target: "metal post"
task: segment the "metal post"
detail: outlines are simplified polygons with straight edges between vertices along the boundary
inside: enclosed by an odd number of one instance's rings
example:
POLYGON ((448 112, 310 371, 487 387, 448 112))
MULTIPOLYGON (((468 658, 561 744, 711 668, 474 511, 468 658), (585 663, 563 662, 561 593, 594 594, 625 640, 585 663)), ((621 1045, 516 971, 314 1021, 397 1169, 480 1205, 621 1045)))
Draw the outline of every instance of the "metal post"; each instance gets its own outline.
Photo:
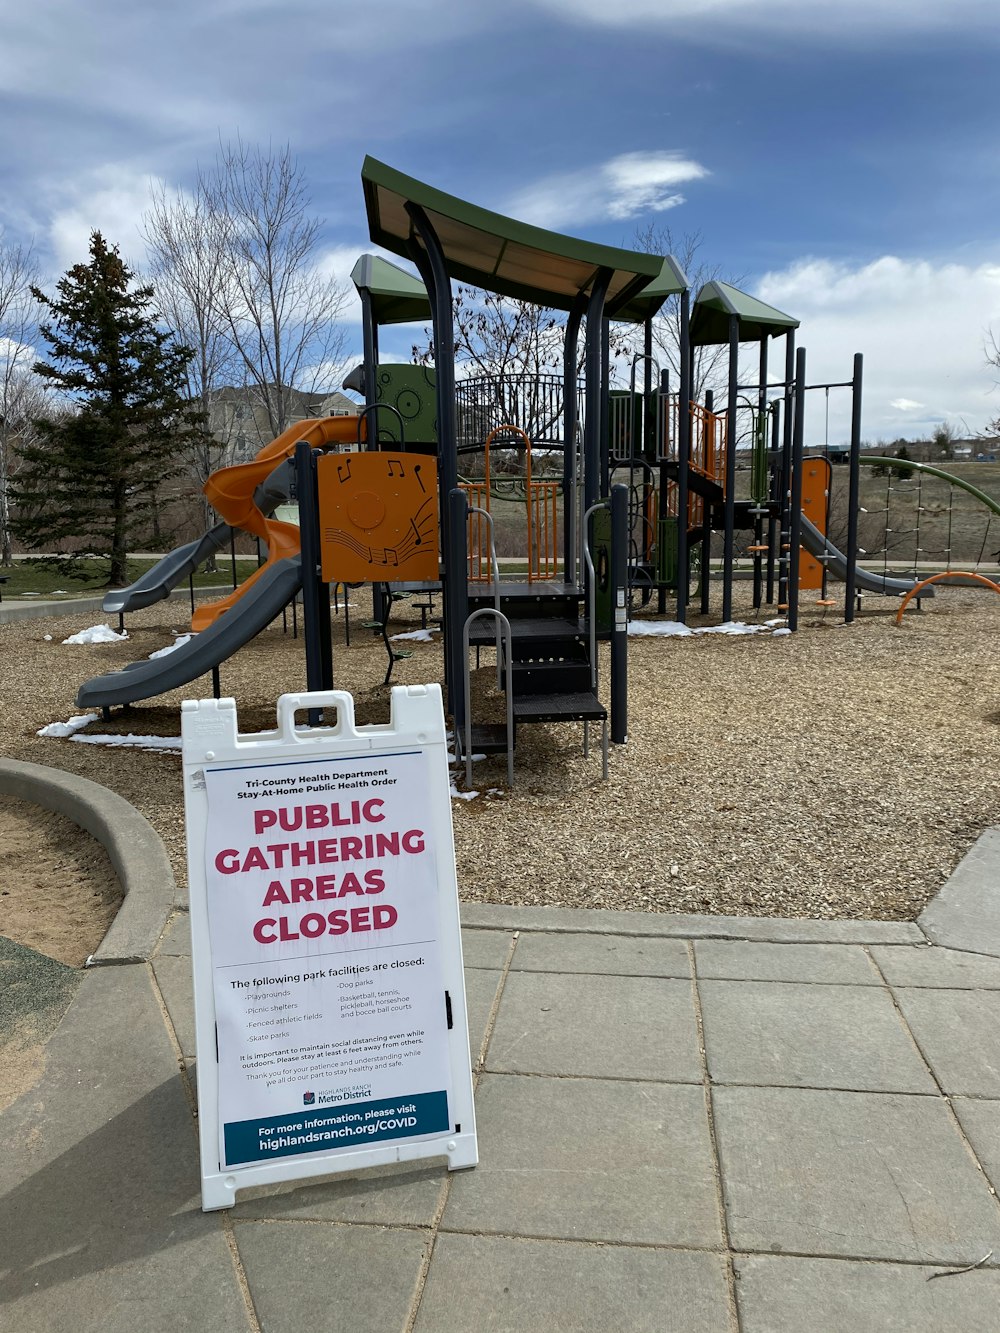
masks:
POLYGON ((440 243, 432 224, 422 208, 409 201, 405 206, 420 244, 411 243, 411 255, 419 270, 431 302, 434 337, 438 435, 440 511, 442 522, 443 586, 444 619, 443 628, 445 676, 449 707, 457 733, 464 723, 462 636, 468 609, 467 529, 464 508, 459 519, 450 499, 458 483, 454 347, 454 325, 451 282, 440 243))
POLYGON ((729 316, 729 345, 728 384, 724 513, 723 586, 723 601, 722 618, 724 624, 732 619, 732 606, 734 550, 736 445, 736 419, 738 400, 739 318, 734 314, 729 316))
MULTIPOLYGON (((608 495, 610 491, 611 461, 610 456, 609 393, 610 341, 610 320, 601 317, 601 371, 599 404, 600 418, 601 496, 608 495)), ((630 452, 634 452, 634 439, 631 443, 630 452)), ((631 422, 634 426, 634 415, 631 422)))
POLYGON ((805 387, 806 353, 803 347, 796 352, 795 413, 792 445, 789 543, 788 558, 788 628, 794 631, 798 626, 800 545, 801 538, 805 387))
MULTIPOLYGON (((378 332, 369 288, 361 288, 359 292, 362 311, 363 357, 364 365, 364 394, 366 405, 373 404, 376 400, 376 393, 378 354, 378 332)), ((374 440, 370 434, 367 444, 368 449, 377 448, 377 428, 374 440)))
MULTIPOLYGON (((703 615, 708 614, 710 606, 711 558, 712 515, 710 502, 706 498, 703 503, 703 514, 701 543, 702 547, 701 590, 700 610, 703 615)), ((705 410, 708 415, 714 415, 714 391, 708 388, 705 393, 705 410)), ((706 421, 706 429, 710 428, 706 421)))
MULTIPOLYGON (((680 297, 679 395, 677 443, 677 506, 678 510, 676 564, 677 578, 677 621, 686 624, 690 559, 688 537, 689 484, 691 433, 692 362, 690 342, 690 291, 685 287, 680 297)), ((666 499, 661 490, 661 508, 666 499)))
POLYGON ((858 526, 860 491, 860 463, 863 357, 861 353, 855 353, 853 365, 851 433, 849 463, 848 531, 846 556, 847 562, 845 581, 845 623, 850 624, 855 619, 856 601, 856 571, 858 551, 858 526))
MULTIPOLYGON (((299 508, 302 580, 303 628, 306 662, 306 687, 309 692, 321 691, 323 687, 323 651, 321 643, 320 577, 318 566, 318 519, 315 462, 312 448, 305 440, 296 444, 294 453, 296 482, 299 508)), ((309 726, 319 725, 321 714, 319 709, 310 709, 308 713, 309 726)))
MULTIPOLYGON (((771 450, 772 460, 769 470, 769 501, 778 501, 780 513, 780 467, 776 466, 775 461, 779 457, 780 445, 781 401, 776 399, 772 406, 771 421, 771 450)), ((767 534, 767 570, 766 601, 768 605, 773 605, 775 592, 775 561, 778 526, 778 515, 772 503, 768 517, 767 534)))
POLYGON ((577 553, 575 485, 576 440, 578 424, 578 403, 577 398, 579 330, 587 299, 584 293, 576 298, 568 315, 565 330, 563 356, 563 521, 564 547, 564 578, 567 583, 575 584, 577 579, 577 553))
POLYGON ((780 472, 780 515, 779 574, 778 601, 780 607, 788 604, 788 576, 789 566, 787 558, 780 558, 786 554, 782 549, 787 544, 790 524, 789 492, 791 481, 791 460, 794 411, 795 332, 791 328, 786 335, 785 352, 785 380, 784 415, 780 472))
POLYGON ((611 583, 613 614, 611 640, 610 682, 611 688, 611 741, 616 744, 625 744, 627 739, 628 559, 628 538, 629 495, 627 487, 617 483, 611 490, 611 583))
POLYGON ((604 303, 612 273, 611 269, 601 269, 596 276, 588 303, 585 342, 585 425, 584 448, 584 510, 591 508, 600 497, 602 350, 602 328, 604 303))
POLYGON ((232 580, 234 591, 237 586, 235 543, 235 532, 231 527, 230 532, 231 566, 232 580))
MULTIPOLYGON (((754 450, 766 448, 767 377, 768 357, 768 337, 765 331, 761 338, 760 349, 758 402, 758 416, 752 446, 754 450)), ((754 515, 754 544, 758 549, 753 552, 753 607, 758 610, 761 606, 763 589, 763 563, 759 548, 763 543, 763 516, 759 513, 754 515)), ((753 507, 760 508, 765 501, 765 497, 757 496, 753 507)))

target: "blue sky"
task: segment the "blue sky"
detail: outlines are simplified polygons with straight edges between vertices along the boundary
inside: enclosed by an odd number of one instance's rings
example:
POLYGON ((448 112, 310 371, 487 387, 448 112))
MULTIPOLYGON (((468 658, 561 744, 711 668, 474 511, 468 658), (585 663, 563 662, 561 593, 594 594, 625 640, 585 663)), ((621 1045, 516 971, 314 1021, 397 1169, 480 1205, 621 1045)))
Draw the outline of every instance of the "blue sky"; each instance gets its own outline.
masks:
MULTIPOLYGON (((854 350, 866 352, 865 435, 873 440, 922 436, 943 419, 972 432, 1000 413, 1000 397, 982 347, 990 324, 1000 332, 1000 158, 994 90, 1000 42, 1000 7, 995 0, 432 0, 285 0, 178 0, 155 11, 130 0, 40 0, 16 8, 7 1, 0 61, 0 106, 6 131, 0 146, 0 218, 10 238, 33 236, 50 276, 84 256, 88 231, 97 225, 138 265, 144 257, 137 227, 153 181, 183 187, 212 159, 220 137, 291 143, 305 171, 325 229, 326 262, 344 279, 368 238, 358 174, 365 152, 474 202, 584 237, 625 245, 650 221, 702 237, 698 259, 800 319, 811 380, 847 378, 854 350)), ((842 436, 847 408, 831 399, 831 439, 842 436)), ((814 440, 824 415, 818 403, 809 417, 814 440)), ((402 330, 392 351, 405 354, 413 338, 402 330)))

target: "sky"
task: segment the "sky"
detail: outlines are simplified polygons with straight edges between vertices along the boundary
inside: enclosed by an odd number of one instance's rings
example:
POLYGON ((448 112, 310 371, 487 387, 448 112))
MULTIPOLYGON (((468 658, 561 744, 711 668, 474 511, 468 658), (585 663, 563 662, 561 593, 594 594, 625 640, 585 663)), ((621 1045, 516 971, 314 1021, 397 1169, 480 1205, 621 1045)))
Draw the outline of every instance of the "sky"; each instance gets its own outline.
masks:
MULTIPOLYGON (((129 0, 0 0, 1 224, 8 240, 33 239, 48 281, 85 256, 89 231, 98 227, 138 267, 144 258, 139 225, 154 186, 187 188, 225 140, 291 145, 305 175, 322 228, 323 262, 343 278, 369 243, 359 172, 366 153, 463 199, 570 234, 628 248, 650 224, 699 241, 693 267, 727 279, 800 319, 810 383, 849 379, 854 352, 865 353, 864 437, 872 442, 925 438, 942 422, 971 435, 1000 415, 1000 371, 986 362, 989 328, 1000 336, 1000 157, 995 94, 1000 22, 998 0, 367 0, 177 0, 155 9, 129 0)), ((846 439, 850 409, 845 392, 832 391, 828 418, 820 391, 807 408, 807 443, 846 439)), ((383 336, 383 356, 405 359, 419 328, 383 336)), ((361 355, 357 306, 348 337, 361 355)))

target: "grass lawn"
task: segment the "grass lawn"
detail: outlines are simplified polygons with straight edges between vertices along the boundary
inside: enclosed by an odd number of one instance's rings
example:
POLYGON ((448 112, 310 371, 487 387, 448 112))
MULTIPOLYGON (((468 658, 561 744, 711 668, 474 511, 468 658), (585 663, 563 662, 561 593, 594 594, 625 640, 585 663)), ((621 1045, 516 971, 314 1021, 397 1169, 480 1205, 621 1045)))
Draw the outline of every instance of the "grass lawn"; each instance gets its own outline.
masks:
MULTIPOLYGON (((0 588, 5 600, 32 594, 48 597, 64 594, 68 597, 94 596, 107 590, 107 561, 95 559, 83 559, 77 562, 73 575, 62 572, 52 564, 37 558, 18 558, 10 568, 0 569, 0 577, 7 580, 0 588)), ((218 571, 210 575, 199 569, 194 576, 195 586, 231 586, 231 565, 228 554, 218 560, 218 571)), ((133 558, 128 561, 128 582, 133 582, 154 564, 156 560, 133 558)), ((245 578, 257 564, 256 556, 237 556, 237 569, 240 579, 245 578)))

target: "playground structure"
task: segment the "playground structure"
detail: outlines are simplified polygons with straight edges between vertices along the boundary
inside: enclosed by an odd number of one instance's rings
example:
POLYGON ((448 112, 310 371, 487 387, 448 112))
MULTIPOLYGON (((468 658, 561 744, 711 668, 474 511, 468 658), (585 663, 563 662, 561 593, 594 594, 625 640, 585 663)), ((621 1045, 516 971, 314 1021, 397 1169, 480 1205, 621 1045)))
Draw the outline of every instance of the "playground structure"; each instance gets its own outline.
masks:
MULTIPOLYGON (((798 628, 801 593, 814 590, 829 608, 829 578, 844 580, 844 621, 854 620, 859 591, 897 597, 911 594, 921 580, 917 562, 907 578, 890 571, 887 536, 882 573, 861 567, 858 529, 861 465, 896 461, 861 459, 862 357, 856 355, 851 378, 837 385, 808 385, 805 350, 794 345, 799 321, 722 282, 710 282, 692 299, 687 279, 674 259, 601 246, 527 226, 444 194, 369 158, 361 171, 372 240, 416 265, 420 281, 380 256, 362 256, 352 274, 361 299, 365 360, 344 382, 366 400, 358 415, 297 423, 245 465, 215 472, 204 489, 223 521, 201 539, 172 553, 131 588, 108 596, 104 609, 121 613, 154 603, 240 528, 264 542, 268 558, 252 577, 221 601, 195 610, 192 640, 166 656, 81 685, 78 705, 104 708, 152 697, 214 669, 302 595, 308 689, 333 687, 328 586, 340 580, 373 584, 375 621, 383 633, 395 593, 403 585, 443 597, 444 684, 460 751, 507 752, 510 773, 517 728, 530 723, 583 722, 585 752, 591 723, 601 724, 606 773, 608 738, 623 744, 627 736, 627 624, 636 599, 687 620, 693 583, 702 615, 711 612, 712 534, 722 533, 721 616, 731 621, 739 533, 747 533, 754 608, 774 605, 798 628), (455 377, 452 300, 453 280, 565 312, 563 375, 455 377), (828 532, 830 463, 804 455, 806 393, 847 388, 852 396, 846 539, 841 550, 828 532), (496 648, 498 685, 506 700, 506 726, 472 726, 468 688, 471 649, 496 648), (432 321, 435 368, 381 362, 379 327, 428 319, 432 321), (494 507, 514 495, 524 506, 526 571, 513 579, 501 578, 494 537, 494 507), (693 349, 728 347, 726 406, 691 399, 693 349), (652 357, 652 319, 671 297, 680 306, 680 371, 676 389, 652 357), (611 391, 611 322, 641 327, 645 350, 633 359, 629 390, 611 391), (597 639, 610 639, 610 709, 599 696, 597 639), (740 346, 758 345, 757 382, 740 384, 740 346), (768 378, 769 343, 784 338, 784 379, 768 378), (301 527, 271 517, 294 490, 301 527), (514 468, 499 475, 493 461, 501 449, 514 468), (540 459, 559 471, 538 475, 540 459)), ((1000 510, 989 498, 938 469, 906 465, 973 495, 992 515, 1000 510)), ((951 568, 950 554, 945 580, 974 581, 951 568)))

